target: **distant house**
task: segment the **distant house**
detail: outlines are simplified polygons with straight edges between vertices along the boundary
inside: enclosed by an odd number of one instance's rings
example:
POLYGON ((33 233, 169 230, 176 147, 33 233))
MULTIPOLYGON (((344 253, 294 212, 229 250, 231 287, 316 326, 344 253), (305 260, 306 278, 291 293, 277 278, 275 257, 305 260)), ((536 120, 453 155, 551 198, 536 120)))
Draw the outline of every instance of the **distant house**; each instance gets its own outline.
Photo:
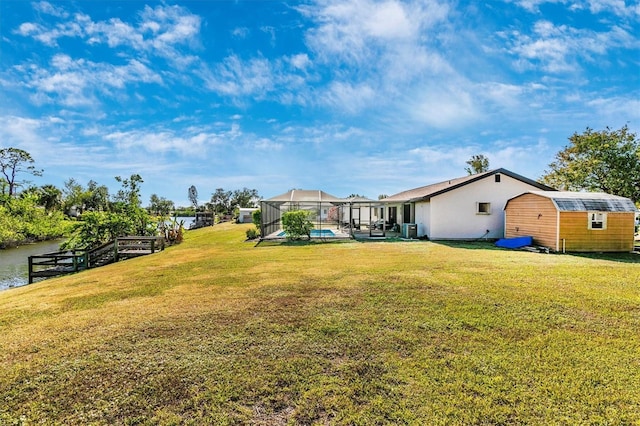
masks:
POLYGON ((253 221, 253 212, 259 210, 258 208, 239 208, 238 218, 237 219, 237 223, 252 223, 253 221))
POLYGON ((504 238, 504 215, 503 210, 508 200, 521 193, 532 190, 555 191, 554 189, 505 169, 501 168, 482 173, 457 178, 401 192, 382 200, 384 204, 380 212, 386 223, 392 225, 417 224, 417 237, 427 237, 433 240, 461 239, 465 240, 485 238, 490 239, 504 238))
POLYGON ((632 251, 634 246, 634 220, 637 210, 633 202, 626 198, 603 193, 561 192, 529 191, 509 199, 505 207, 505 237, 532 236, 535 244, 547 247, 555 251, 586 252, 621 252, 632 251))

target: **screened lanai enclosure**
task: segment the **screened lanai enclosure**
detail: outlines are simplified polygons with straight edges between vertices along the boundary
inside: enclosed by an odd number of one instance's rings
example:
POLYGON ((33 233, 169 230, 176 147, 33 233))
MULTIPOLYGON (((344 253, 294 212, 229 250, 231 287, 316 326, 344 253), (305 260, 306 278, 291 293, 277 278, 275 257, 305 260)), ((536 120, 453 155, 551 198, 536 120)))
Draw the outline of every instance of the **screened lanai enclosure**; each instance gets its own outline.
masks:
POLYGON ((350 238, 358 235, 385 236, 384 215, 384 205, 379 202, 360 197, 343 199, 319 190, 292 190, 261 202, 261 234, 263 239, 277 239, 286 237, 282 224, 282 215, 288 211, 301 210, 309 212, 309 217, 314 227, 310 237, 321 238, 350 238))
POLYGON ((344 200, 319 190, 290 190, 288 192, 266 200, 261 201, 261 235, 265 238, 281 238, 285 236, 282 224, 282 215, 288 211, 303 210, 309 212, 309 219, 314 225, 312 236, 334 236, 330 234, 340 233, 340 210, 344 200))

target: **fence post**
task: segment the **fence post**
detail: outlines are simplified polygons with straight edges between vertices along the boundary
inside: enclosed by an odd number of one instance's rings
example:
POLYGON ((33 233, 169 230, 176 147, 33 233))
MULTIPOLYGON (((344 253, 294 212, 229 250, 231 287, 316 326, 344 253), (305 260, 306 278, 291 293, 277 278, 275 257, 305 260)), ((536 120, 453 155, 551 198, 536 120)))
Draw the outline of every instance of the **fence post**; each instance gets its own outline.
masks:
POLYGON ((114 262, 117 262, 118 260, 119 255, 118 254, 118 240, 116 237, 114 240, 114 262))
POLYGON ((151 239, 151 253, 153 254, 155 251, 155 239, 151 239))
POLYGON ((31 256, 29 256, 28 259, 28 283, 31 284, 33 283, 33 260, 31 256))

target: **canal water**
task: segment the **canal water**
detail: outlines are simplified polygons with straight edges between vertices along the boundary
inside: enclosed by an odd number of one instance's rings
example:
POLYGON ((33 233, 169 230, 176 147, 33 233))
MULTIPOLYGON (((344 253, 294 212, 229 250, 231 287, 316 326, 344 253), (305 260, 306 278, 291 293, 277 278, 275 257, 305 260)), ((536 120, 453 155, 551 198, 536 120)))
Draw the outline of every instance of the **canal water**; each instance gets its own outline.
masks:
POLYGON ((58 251, 60 245, 64 240, 61 239, 24 245, 16 248, 0 249, 0 291, 9 288, 24 285, 28 283, 28 257, 34 255, 58 251))
MULTIPOLYGON (((0 249, 0 291, 10 288, 28 284, 28 256, 36 255, 58 251, 60 245, 65 239, 55 240, 24 245, 16 248, 0 249)), ((183 222, 184 229, 188 229, 195 219, 192 217, 177 217, 178 223, 183 222)))

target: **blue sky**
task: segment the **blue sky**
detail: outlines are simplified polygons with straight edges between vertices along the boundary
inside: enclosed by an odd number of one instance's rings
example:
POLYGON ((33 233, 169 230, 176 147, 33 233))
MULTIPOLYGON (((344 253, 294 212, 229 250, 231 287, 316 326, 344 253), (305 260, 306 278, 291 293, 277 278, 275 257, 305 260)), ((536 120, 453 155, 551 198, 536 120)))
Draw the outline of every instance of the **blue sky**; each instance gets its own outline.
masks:
POLYGON ((45 174, 32 183, 61 185, 71 177, 84 185, 92 179, 117 191, 115 176, 142 175, 145 206, 152 193, 188 206, 187 189, 195 184, 201 201, 208 201, 215 189, 256 188, 265 199, 295 188, 321 189, 339 197, 357 193, 373 198, 464 175, 465 162, 474 154, 485 154, 492 168, 504 167, 531 178, 539 178, 570 135, 587 129, 619 128, 626 124, 633 132, 640 132, 640 4, 636 1, 611 0, 373 1, 369 0, 271 1, 46 1, 1 0, 0 11, 0 147, 17 147, 29 151, 45 174))

